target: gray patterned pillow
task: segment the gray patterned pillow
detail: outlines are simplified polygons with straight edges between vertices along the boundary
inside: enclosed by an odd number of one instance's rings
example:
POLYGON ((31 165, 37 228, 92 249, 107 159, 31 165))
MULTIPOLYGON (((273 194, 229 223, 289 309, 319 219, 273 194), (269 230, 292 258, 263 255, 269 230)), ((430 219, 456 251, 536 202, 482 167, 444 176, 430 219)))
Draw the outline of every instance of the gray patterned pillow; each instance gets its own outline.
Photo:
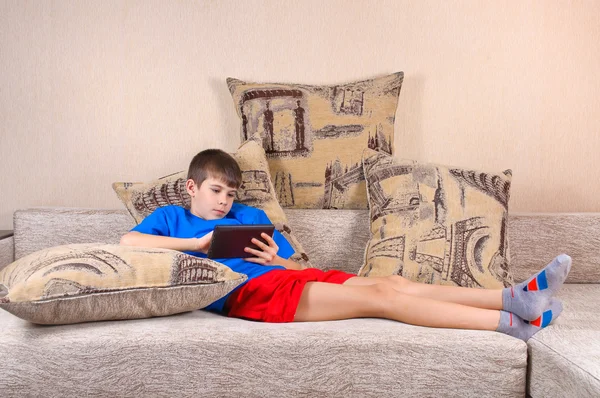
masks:
POLYGON ((500 288, 512 285, 513 280, 509 267, 509 254, 507 236, 508 205, 512 172, 508 169, 502 173, 489 173, 431 164, 423 164, 408 160, 399 160, 385 154, 366 149, 363 156, 363 166, 368 190, 371 224, 371 238, 365 251, 365 261, 359 272, 360 276, 385 276, 396 274, 418 282, 469 287, 500 288))
POLYGON ((143 318, 168 315, 200 309, 223 297, 246 280, 246 276, 232 271, 227 266, 208 259, 195 257, 178 251, 103 244, 75 244, 49 248, 28 255, 0 270, 0 308, 28 321, 41 324, 67 324, 91 321, 143 318))

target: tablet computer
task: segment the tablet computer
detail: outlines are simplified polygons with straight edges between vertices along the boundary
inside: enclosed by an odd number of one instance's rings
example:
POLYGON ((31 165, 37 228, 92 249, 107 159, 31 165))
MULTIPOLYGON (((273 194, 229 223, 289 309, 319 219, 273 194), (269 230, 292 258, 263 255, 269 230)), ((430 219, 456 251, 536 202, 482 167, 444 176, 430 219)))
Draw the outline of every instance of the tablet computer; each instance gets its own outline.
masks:
POLYGON ((252 238, 256 238, 266 243, 260 234, 264 232, 271 236, 273 235, 275 227, 271 224, 257 224, 253 225, 217 225, 214 230, 210 246, 207 254, 208 258, 243 258, 254 257, 254 255, 245 251, 244 248, 248 247, 260 250, 256 245, 251 242, 252 238))

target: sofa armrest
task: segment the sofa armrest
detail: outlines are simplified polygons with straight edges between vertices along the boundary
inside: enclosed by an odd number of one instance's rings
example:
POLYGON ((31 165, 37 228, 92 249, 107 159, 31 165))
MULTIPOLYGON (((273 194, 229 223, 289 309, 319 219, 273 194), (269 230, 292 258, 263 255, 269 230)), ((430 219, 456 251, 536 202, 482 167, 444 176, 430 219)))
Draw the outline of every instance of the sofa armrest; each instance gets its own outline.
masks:
POLYGON ((14 261, 14 246, 13 231, 0 230, 0 270, 6 266, 14 261))

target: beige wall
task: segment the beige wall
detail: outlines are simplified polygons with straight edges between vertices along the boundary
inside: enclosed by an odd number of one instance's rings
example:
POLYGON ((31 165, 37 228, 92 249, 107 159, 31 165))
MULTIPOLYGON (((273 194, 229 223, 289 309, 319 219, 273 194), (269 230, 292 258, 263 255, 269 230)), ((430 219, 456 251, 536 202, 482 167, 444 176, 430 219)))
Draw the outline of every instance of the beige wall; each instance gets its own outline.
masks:
POLYGON ((239 143, 238 122, 224 79, 228 76, 251 80, 334 84, 402 70, 406 72, 396 119, 396 154, 408 158, 483 169, 514 169, 511 211, 600 211, 600 116, 600 1, 346 1, 132 1, 0 1, 0 229, 11 228, 13 210, 33 206, 121 207, 110 185, 114 181, 147 180, 186 168, 191 156, 205 147, 219 147, 232 151, 239 143))

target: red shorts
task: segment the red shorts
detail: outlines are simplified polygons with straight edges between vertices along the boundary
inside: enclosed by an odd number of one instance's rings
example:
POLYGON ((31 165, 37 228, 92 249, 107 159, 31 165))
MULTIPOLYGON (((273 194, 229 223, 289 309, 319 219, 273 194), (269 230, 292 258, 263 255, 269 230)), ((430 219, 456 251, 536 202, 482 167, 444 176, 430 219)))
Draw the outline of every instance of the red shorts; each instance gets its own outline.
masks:
POLYGON ((253 279, 231 294, 227 301, 228 316, 275 323, 292 322, 304 288, 307 282, 325 282, 337 284, 342 284, 355 275, 335 270, 325 272, 319 269, 309 268, 302 270, 274 270, 253 279))

